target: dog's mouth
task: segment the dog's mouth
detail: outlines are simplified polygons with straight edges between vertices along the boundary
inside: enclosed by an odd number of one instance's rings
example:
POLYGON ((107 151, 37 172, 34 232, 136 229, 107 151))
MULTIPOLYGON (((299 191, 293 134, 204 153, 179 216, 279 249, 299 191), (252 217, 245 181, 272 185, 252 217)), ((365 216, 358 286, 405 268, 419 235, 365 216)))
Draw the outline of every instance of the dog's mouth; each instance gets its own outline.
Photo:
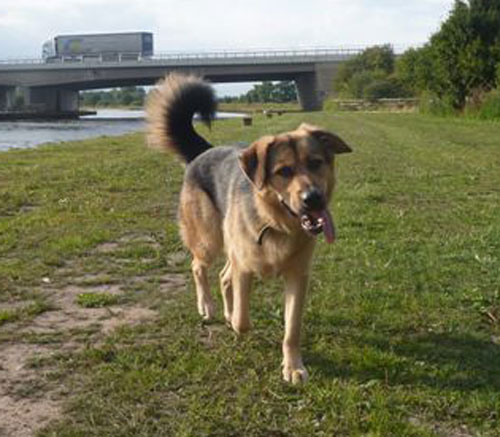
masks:
POLYGON ((301 225, 304 230, 309 233, 313 235, 317 235, 323 232, 326 240, 329 244, 334 242, 336 237, 335 233, 335 226, 331 215, 327 208, 323 210, 317 211, 308 211, 301 214, 300 219, 301 225))

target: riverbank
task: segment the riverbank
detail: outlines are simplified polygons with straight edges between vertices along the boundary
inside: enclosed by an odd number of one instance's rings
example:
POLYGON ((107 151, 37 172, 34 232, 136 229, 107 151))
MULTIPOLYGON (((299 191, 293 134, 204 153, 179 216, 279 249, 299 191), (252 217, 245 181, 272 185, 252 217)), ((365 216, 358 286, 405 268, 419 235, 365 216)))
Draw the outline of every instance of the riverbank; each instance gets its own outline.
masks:
POLYGON ((81 110, 83 111, 61 112, 42 112, 24 111, 0 112, 0 122, 8 121, 31 120, 72 120, 77 119, 81 117, 95 115, 97 114, 97 111, 93 111, 81 110))
MULTIPOLYGON (((144 111, 135 109, 99 109, 95 115, 87 115, 78 119, 60 120, 34 120, 4 121, 0 123, 0 151, 16 148, 30 148, 49 143, 63 143, 74 140, 81 140, 103 136, 111 137, 144 130, 144 111)), ((231 118, 242 118, 242 114, 223 112, 217 112, 218 119, 231 118)))
POLYGON ((219 110, 225 112, 244 113, 249 114, 262 113, 265 111, 278 112, 282 113, 289 112, 300 112, 302 111, 299 104, 295 102, 285 103, 250 103, 236 102, 228 103, 220 102, 218 105, 219 110))
POLYGON ((304 320, 303 353, 312 378, 305 388, 283 384, 280 369, 283 317, 281 285, 278 281, 256 282, 251 304, 253 331, 239 339, 223 323, 216 268, 211 278, 218 307, 216 322, 202 324, 197 314, 189 258, 178 237, 176 204, 184 169, 172 156, 145 148, 143 133, 3 152, 0 159, 0 433, 9 437, 26 434, 41 427, 38 436, 67 435, 250 435, 370 435, 397 436, 466 435, 496 436, 499 428, 500 382, 500 302, 498 297, 500 238, 500 124, 424 117, 413 114, 317 113, 254 116, 254 125, 244 127, 240 120, 217 121, 210 131, 201 125, 197 129, 213 143, 251 142, 261 136, 295 128, 304 121, 334 130, 353 147, 354 153, 338 157, 338 187, 332 207, 339 233, 336 245, 318 244, 311 276, 311 288, 304 320))

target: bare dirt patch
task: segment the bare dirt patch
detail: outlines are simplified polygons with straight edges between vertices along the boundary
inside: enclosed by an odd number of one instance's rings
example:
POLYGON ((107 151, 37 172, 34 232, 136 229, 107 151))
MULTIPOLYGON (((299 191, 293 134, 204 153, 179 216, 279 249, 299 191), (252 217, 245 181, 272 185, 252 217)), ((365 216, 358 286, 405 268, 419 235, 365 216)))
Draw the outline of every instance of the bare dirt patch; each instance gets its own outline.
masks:
POLYGON ((146 244, 150 246, 154 249, 160 249, 161 247, 160 243, 152 236, 147 235, 133 234, 129 234, 120 238, 119 243, 122 244, 128 244, 132 243, 139 244, 146 244))
POLYGON ((0 435, 4 436, 21 437, 32 435, 36 429, 45 425, 48 421, 60 417, 61 397, 64 391, 63 387, 51 387, 47 375, 48 369, 31 368, 30 363, 43 357, 46 358, 65 349, 69 350, 66 346, 44 345, 24 343, 14 343, 7 345, 2 345, 2 352, 0 356, 0 435))
POLYGON ((113 242, 106 242, 108 243, 103 243, 99 245, 96 249, 96 252, 101 253, 110 253, 115 251, 120 248, 120 247, 119 243, 113 242))
MULTIPOLYGON (((156 284, 156 291, 165 296, 185 288, 185 279, 183 274, 166 274, 159 276, 146 275, 125 278, 126 284, 119 280, 113 282, 110 277, 99 272, 91 272, 83 276, 74 274, 80 270, 68 265, 56 272, 54 278, 61 277, 64 268, 64 285, 58 286, 57 282, 42 280, 41 287, 52 310, 46 311, 30 320, 2 326, 2 330, 17 341, 0 343, 0 436, 10 437, 30 436, 49 422, 60 417, 62 405, 68 394, 63 384, 50 377, 52 371, 50 358, 57 354, 77 351, 90 343, 98 344, 108 335, 121 326, 133 326, 157 318, 157 312, 148 307, 148 300, 126 299, 125 285, 134 284, 134 288, 141 288, 141 284, 156 284), (118 304, 94 308, 84 308, 77 303, 77 296, 81 293, 101 293, 118 297, 118 304), (45 344, 31 343, 26 339, 55 338, 56 342, 45 344), (85 331, 85 341, 78 341, 78 334, 85 331), (33 367, 32 362, 42 363, 33 367)), ((119 249, 122 244, 128 244, 132 241, 139 241, 156 247, 158 243, 148 236, 125 236, 116 243, 106 243, 99 246, 95 252, 102 253, 119 249)), ((17 308, 21 303, 16 302, 11 308, 17 308)))
POLYGON ((13 301, 1 302, 1 310, 8 311, 19 311, 30 306, 31 305, 35 304, 35 301, 30 299, 31 300, 13 301))
POLYGON ((123 291, 119 285, 103 285, 89 287, 69 286, 59 290, 54 290, 51 294, 53 304, 58 308, 53 311, 48 311, 35 318, 30 325, 22 329, 21 332, 42 334, 60 332, 81 330, 93 326, 97 327, 99 332, 109 333, 111 329, 124 324, 131 326, 148 319, 151 320, 156 316, 156 312, 137 305, 113 305, 96 308, 83 308, 77 304, 77 296, 82 293, 103 293, 116 296, 122 295, 123 291))

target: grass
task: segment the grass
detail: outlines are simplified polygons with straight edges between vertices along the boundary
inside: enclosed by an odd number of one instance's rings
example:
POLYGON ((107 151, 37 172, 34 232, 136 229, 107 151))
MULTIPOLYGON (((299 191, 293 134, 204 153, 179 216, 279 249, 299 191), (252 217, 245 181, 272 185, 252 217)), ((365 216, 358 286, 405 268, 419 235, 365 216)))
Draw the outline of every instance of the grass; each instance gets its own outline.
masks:
MULTIPOLYGON (((114 332, 104 341, 73 352, 62 353, 51 359, 59 382, 69 388, 64 416, 40 431, 40 436, 156 436, 297 436, 312 435, 377 436, 498 435, 500 398, 500 124, 462 119, 437 119, 414 114, 321 113, 288 114, 270 119, 257 115, 253 126, 244 128, 239 120, 219 121, 207 135, 216 144, 253 140, 260 135, 290 129, 305 121, 327 127, 341 135, 356 151, 338 159, 338 189, 333 204, 340 240, 333 247, 320 242, 316 252, 303 338, 303 354, 312 379, 306 387, 292 387, 281 382, 280 369, 283 309, 279 281, 258 282, 252 298, 253 332, 240 339, 224 326, 221 313, 215 324, 202 324, 196 314, 193 284, 171 296, 159 295, 156 275, 167 272, 190 274, 188 258, 181 256, 173 263, 172 254, 184 254, 177 233, 175 207, 183 169, 171 158, 145 148, 140 134, 1 153, 0 167, 0 303, 21 302, 43 287, 42 278, 50 278, 52 288, 63 287, 68 280, 65 270, 70 264, 87 274, 103 274, 127 282, 138 276, 152 278, 147 287, 131 286, 130 292, 159 311, 158 319, 114 332), (102 244, 124 240, 125 248, 98 252, 102 244), (155 247, 134 241, 134 235, 146 235, 159 245, 155 247)), ((12 341, 13 334, 0 333, 0 341, 12 341)), ((12 320, 3 320, 3 328, 13 324, 12 320)))
POLYGON ((77 304, 85 308, 96 308, 108 306, 116 304, 119 300, 118 296, 104 293, 94 292, 87 292, 78 294, 76 300, 77 304))
POLYGON ((300 107, 298 103, 294 102, 280 103, 266 103, 254 102, 254 103, 236 102, 226 103, 221 101, 218 105, 218 110, 224 112, 240 112, 252 114, 253 113, 262 113, 262 111, 275 111, 292 112, 296 112, 300 111, 300 107))
POLYGON ((16 308, 10 309, 0 309, 0 326, 6 323, 10 322, 14 322, 20 320, 30 320, 42 313, 51 309, 52 307, 46 302, 42 299, 37 299, 37 301, 29 302, 16 308))

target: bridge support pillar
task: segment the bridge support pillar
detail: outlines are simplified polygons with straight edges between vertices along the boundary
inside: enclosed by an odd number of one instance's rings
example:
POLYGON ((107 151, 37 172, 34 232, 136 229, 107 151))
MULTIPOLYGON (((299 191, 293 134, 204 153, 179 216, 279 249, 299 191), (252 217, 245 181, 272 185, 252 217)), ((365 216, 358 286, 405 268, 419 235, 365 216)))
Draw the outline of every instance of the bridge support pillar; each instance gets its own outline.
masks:
POLYGON ((15 97, 16 89, 15 87, 1 86, 0 87, 0 111, 7 111, 12 110, 15 105, 15 97))
POLYGON ((65 112, 77 112, 79 107, 79 96, 78 91, 63 88, 49 87, 30 87, 25 89, 24 98, 25 106, 38 112, 56 113, 65 112))
POLYGON ((302 109, 306 111, 313 111, 321 109, 321 102, 319 99, 317 87, 317 78, 315 73, 307 73, 296 77, 295 82, 296 85, 299 103, 302 109))
POLYGON ((331 93, 333 85, 333 79, 337 71, 337 64, 325 63, 315 65, 315 72, 311 73, 307 73, 299 76, 295 79, 300 104, 302 108, 307 111, 321 110, 323 102, 331 93))
POLYGON ((318 96, 322 104, 332 93, 333 89, 333 80, 338 70, 339 63, 316 63, 317 88, 318 96))

